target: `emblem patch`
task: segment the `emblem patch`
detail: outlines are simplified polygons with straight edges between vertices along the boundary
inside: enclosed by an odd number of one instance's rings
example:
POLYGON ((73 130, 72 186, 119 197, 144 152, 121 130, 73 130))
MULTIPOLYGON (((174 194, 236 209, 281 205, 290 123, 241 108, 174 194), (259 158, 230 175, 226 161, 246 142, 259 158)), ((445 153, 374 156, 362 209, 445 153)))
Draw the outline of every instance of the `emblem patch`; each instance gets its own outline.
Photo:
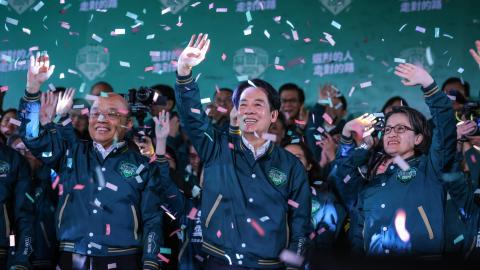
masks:
POLYGON ((6 177, 6 176, 8 173, 10 169, 10 165, 6 162, 4 161, 0 161, 0 177, 6 177))
POLYGON ((287 175, 283 172, 276 168, 271 168, 269 172, 268 171, 268 176, 270 180, 276 186, 280 186, 284 184, 287 180, 287 175))
POLYGON ((410 167, 409 169, 405 171, 401 170, 398 170, 397 175, 397 180, 398 180, 403 183, 407 183, 411 181, 412 179, 416 177, 416 168, 410 167))
POLYGON ((131 163, 123 162, 121 162, 119 166, 119 171, 122 176, 126 178, 128 178, 132 177, 136 174, 137 166, 131 163))

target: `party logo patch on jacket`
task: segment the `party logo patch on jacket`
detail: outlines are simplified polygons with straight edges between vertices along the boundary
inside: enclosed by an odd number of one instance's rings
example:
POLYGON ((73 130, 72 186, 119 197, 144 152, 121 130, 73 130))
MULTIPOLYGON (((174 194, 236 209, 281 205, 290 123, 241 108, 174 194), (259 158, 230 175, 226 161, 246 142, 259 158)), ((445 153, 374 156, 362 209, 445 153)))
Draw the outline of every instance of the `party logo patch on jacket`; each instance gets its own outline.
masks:
POLYGON ((119 166, 118 169, 120 173, 124 178, 128 178, 132 177, 136 174, 137 166, 131 163, 126 162, 122 161, 119 166))
POLYGON ((271 182, 276 186, 280 186, 287 182, 287 175, 283 172, 276 168, 271 168, 268 173, 268 176, 271 182))
POLYGON ((402 170, 398 170, 397 174, 397 178, 400 182, 404 183, 408 183, 409 182, 414 178, 416 177, 416 173, 417 173, 416 169, 413 167, 410 168, 404 171, 402 170))
POLYGON ((0 177, 6 177, 10 169, 10 165, 6 162, 4 161, 0 161, 0 177))

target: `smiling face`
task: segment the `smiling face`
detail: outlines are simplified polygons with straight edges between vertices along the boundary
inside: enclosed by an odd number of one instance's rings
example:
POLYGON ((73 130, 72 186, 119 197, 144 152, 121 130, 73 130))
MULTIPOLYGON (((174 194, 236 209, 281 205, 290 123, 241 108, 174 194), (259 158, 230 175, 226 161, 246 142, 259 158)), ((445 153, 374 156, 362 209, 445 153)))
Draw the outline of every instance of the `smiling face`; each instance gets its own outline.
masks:
POLYGON ((255 133, 260 134, 267 132, 272 122, 276 122, 278 115, 278 110, 271 111, 271 110, 266 93, 263 89, 259 88, 250 87, 241 92, 238 108, 238 113, 241 131, 247 134, 251 134, 255 133))
POLYGON ((99 97, 92 106, 89 121, 89 132, 92 139, 106 148, 111 145, 115 139, 121 141, 124 137, 128 129, 130 129, 133 125, 132 121, 127 117, 128 113, 128 106, 125 100, 119 94, 109 94, 109 98, 99 97))
POLYGON ((280 110, 285 116, 287 120, 293 119, 297 119, 299 115, 300 109, 302 104, 300 101, 299 92, 293 89, 286 89, 281 92, 281 106, 280 110))
POLYGON ((420 134, 415 134, 415 132, 408 129, 412 129, 411 124, 406 114, 400 113, 395 113, 389 117, 386 124, 386 128, 391 128, 390 133, 384 135, 383 138, 384 151, 391 156, 396 156, 398 155, 404 159, 413 156, 415 153, 414 149, 416 145, 419 145, 423 140, 423 136, 420 134), (403 133, 397 133, 394 127, 398 127, 401 126, 407 127, 405 128, 403 133))

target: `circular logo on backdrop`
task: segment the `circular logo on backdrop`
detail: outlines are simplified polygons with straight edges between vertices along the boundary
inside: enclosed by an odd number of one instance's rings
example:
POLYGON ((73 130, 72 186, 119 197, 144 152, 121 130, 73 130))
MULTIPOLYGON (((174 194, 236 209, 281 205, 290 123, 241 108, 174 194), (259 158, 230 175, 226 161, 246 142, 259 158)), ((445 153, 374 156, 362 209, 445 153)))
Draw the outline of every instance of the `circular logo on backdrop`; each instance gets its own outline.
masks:
POLYGON ((409 48, 404 50, 400 52, 400 57, 406 60, 407 63, 410 63, 423 68, 429 72, 429 73, 432 71, 433 67, 434 58, 430 48, 414 47, 413 48, 409 48))
POLYGON ((101 46, 97 46, 87 45, 79 50, 76 56, 76 67, 84 74, 87 79, 91 81, 100 76, 103 77, 103 73, 109 65, 109 52, 105 48, 101 46))
POLYGON ((19 14, 21 14, 24 12, 37 1, 35 0, 9 0, 8 2, 11 7, 19 14))
POLYGON ((352 0, 319 0, 325 8, 331 12, 332 14, 336 15, 342 12, 343 11, 351 4, 352 0))
POLYGON ((160 1, 164 7, 165 8, 166 8, 170 7, 170 11, 172 14, 176 14, 177 13, 187 5, 191 1, 189 0, 160 0, 160 1))
POLYGON ((233 58, 233 67, 235 71, 238 76, 248 76, 248 79, 256 78, 261 76, 267 68, 268 64, 268 54, 264 49, 256 47, 252 47, 248 48, 242 48, 236 51, 233 58))

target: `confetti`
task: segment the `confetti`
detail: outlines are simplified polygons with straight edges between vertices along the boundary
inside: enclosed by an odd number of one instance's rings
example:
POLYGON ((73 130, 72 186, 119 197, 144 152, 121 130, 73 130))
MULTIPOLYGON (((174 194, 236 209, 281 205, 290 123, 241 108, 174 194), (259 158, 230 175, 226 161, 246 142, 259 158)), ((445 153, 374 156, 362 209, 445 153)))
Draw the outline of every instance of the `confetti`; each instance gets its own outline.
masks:
POLYGON ((328 113, 324 113, 322 116, 322 117, 329 125, 333 124, 333 120, 329 114, 328 113))
POLYGON ((37 3, 33 8, 34 11, 37 12, 44 6, 44 3, 41 1, 37 3))
POLYGON ((307 123, 303 120, 301 120, 295 119, 295 123, 298 125, 304 125, 307 123))
POLYGON ((269 39, 270 39, 270 35, 268 31, 266 30, 264 30, 264 35, 269 39))
POLYGON ((472 163, 476 163, 477 162, 476 158, 474 154, 472 154, 471 153, 470 158, 472 162, 472 163))
POLYGON ((224 13, 228 12, 228 8, 216 8, 216 12, 219 13, 224 13))
POLYGON ((298 32, 296 30, 292 30, 292 36, 295 41, 298 40, 299 40, 298 32))
POLYGON ((27 28, 22 28, 22 31, 27 34, 30 35, 31 34, 31 30, 27 28))
POLYGON ((28 199, 33 203, 35 203, 34 199, 26 192, 25 194, 28 199))
POLYGON ((406 63, 406 60, 402 58, 394 58, 394 62, 397 63, 406 63))
POLYGON ((10 235, 9 237, 10 247, 14 247, 15 245, 15 235, 10 235))
POLYGON ((220 106, 217 106, 217 111, 224 113, 227 113, 229 111, 227 109, 220 106))
POLYGON ((303 264, 304 258, 289 250, 285 249, 279 255, 280 260, 288 264, 299 267, 303 264))
POLYGON ((464 70, 461 66, 460 68, 458 68, 457 72, 461 74, 465 71, 464 70))
POLYGON ((161 11, 162 16, 163 15, 170 12, 171 11, 171 7, 168 7, 164 9, 161 11))
POLYGON ((155 34, 150 34, 146 36, 147 41, 148 40, 153 39, 155 38, 155 34))
POLYGON ((77 184, 72 188, 75 190, 83 190, 85 186, 82 184, 77 184))
POLYGON ((169 248, 161 247, 160 249, 160 253, 165 254, 171 254, 171 249, 169 248))
POLYGON ((123 61, 119 61, 120 66, 125 67, 131 68, 130 67, 130 63, 128 62, 123 61))
POLYGON ((274 134, 268 133, 264 133, 263 135, 262 133, 262 138, 266 140, 275 142, 276 140, 276 135, 274 134))
POLYGON ((292 23, 288 20, 286 20, 286 22, 293 30, 295 28, 292 23))
POLYGON ((18 25, 18 20, 8 17, 6 17, 6 23, 8 23, 14 25, 18 25))
POLYGON ((214 3, 210 3, 209 6, 209 10, 214 8, 214 3))
POLYGON ((253 219, 252 218, 250 223, 252 226, 257 232, 261 237, 265 236, 265 232, 263 228, 253 219))
POLYGON ((260 220, 262 222, 264 222, 269 220, 271 219, 267 216, 263 216, 265 217, 261 217, 260 220))
POLYGON ((117 264, 115 263, 111 263, 107 265, 107 268, 108 270, 117 268, 117 264))
POLYGON ((202 2, 196 2, 192 4, 191 7, 196 7, 197 6, 202 2))
POLYGON ((21 126, 21 121, 18 120, 14 118, 10 118, 9 123, 16 126, 21 126))
POLYGON ((415 31, 422 33, 425 33, 426 31, 426 29, 422 27, 418 26, 416 26, 415 31))
POLYGON ((431 66, 434 64, 433 55, 432 57, 431 49, 432 48, 428 47, 426 49, 426 56, 427 64, 431 66))
POLYGON ((307 43, 311 42, 311 39, 309 38, 304 38, 304 42, 307 43))
POLYGON ((92 39, 100 43, 104 40, 103 39, 95 34, 92 34, 92 39))
POLYGON ((295 208, 298 208, 299 206, 300 205, 296 202, 290 199, 289 198, 288 203, 289 205, 295 208))
POLYGON ((4 92, 8 91, 8 86, 1 86, 0 88, 0 92, 4 92))
POLYGON ((135 178, 135 180, 138 182, 136 183, 141 183, 144 181, 142 179, 138 174, 135 178))
POLYGON ((250 11, 248 11, 245 13, 247 21, 248 22, 252 21, 252 17, 250 11))
POLYGON ((103 247, 99 244, 92 242, 89 243, 90 246, 99 250, 103 249, 101 248, 103 247))
POLYGON ((201 104, 206 104, 211 103, 211 99, 209 98, 204 98, 202 99, 201 100, 201 104))
POLYGON ((396 157, 395 155, 393 162, 394 160, 394 163, 398 165, 403 171, 406 171, 411 168, 410 167, 409 165, 404 159, 397 155, 396 157))
POLYGON ((189 219, 194 220, 198 211, 198 209, 194 207, 190 210, 190 211, 187 217, 189 219))
POLYGON ((464 237, 462 233, 461 235, 460 235, 454 239, 453 244, 454 242, 454 246, 455 245, 464 240, 464 237))
POLYGON ((115 29, 114 32, 115 35, 125 35, 125 29, 115 29))
POLYGON ((443 34, 443 36, 449 38, 449 39, 453 39, 453 36, 452 36, 448 34, 443 34))
POLYGON ((222 234, 220 230, 218 230, 216 234, 217 238, 220 238, 222 234))
POLYGON ((118 192, 118 187, 115 185, 109 182, 106 182, 106 183, 105 187, 112 190, 116 192, 117 190, 118 192))
POLYGON ((351 97, 355 89, 354 85, 350 90, 348 96, 351 97))
POLYGON ((197 185, 194 185, 193 189, 192 187, 192 197, 198 197, 196 196, 200 195, 201 190, 197 185))
POLYGON ((142 172, 145 167, 143 164, 140 164, 140 165, 137 169, 135 173, 138 175, 142 172))
POLYGON ((350 174, 349 176, 348 174, 343 180, 343 181, 345 184, 349 182, 351 178, 350 174))
POLYGON ((81 115, 88 115, 89 113, 89 109, 87 108, 85 108, 81 110, 81 115))
POLYGON ((435 38, 439 38, 440 34, 440 28, 436 27, 435 30, 435 38))
POLYGON ((366 88, 372 86, 372 82, 370 81, 366 81, 368 82, 364 82, 360 84, 361 89, 362 88, 366 88))
POLYGON ((400 239, 404 242, 408 242, 410 238, 410 235, 406 228, 406 214, 404 210, 403 209, 399 209, 401 210, 398 210, 394 220, 395 228, 400 239))
POLYGON ((406 24, 405 24, 401 26, 399 30, 400 33, 407 25, 408 24, 406 24))
POLYGON ((337 22, 333 20, 332 19, 331 25, 336 28, 340 30, 341 28, 341 24, 340 24, 337 22))
POLYGON ((277 70, 284 71, 285 70, 284 66, 280 65, 274 65, 275 69, 277 70))
POLYGON ((253 87, 256 88, 258 87, 250 80, 247 80, 248 84, 253 87))
POLYGON ((430 223, 423 207, 424 206, 418 206, 417 208, 421 216, 425 226, 428 232, 430 241, 431 240, 434 239, 433 231, 431 227, 430 223))
POLYGON ((201 114, 201 111, 200 110, 195 108, 191 108, 191 111, 192 113, 201 114))
POLYGON ((224 53, 223 52, 221 57, 222 61, 225 61, 227 59, 227 55, 224 53))
POLYGON ((228 145, 230 149, 234 150, 234 144, 230 142, 229 141, 228 145))
POLYGON ((331 35, 325 35, 325 38, 331 46, 335 46, 336 43, 333 39, 331 35))

